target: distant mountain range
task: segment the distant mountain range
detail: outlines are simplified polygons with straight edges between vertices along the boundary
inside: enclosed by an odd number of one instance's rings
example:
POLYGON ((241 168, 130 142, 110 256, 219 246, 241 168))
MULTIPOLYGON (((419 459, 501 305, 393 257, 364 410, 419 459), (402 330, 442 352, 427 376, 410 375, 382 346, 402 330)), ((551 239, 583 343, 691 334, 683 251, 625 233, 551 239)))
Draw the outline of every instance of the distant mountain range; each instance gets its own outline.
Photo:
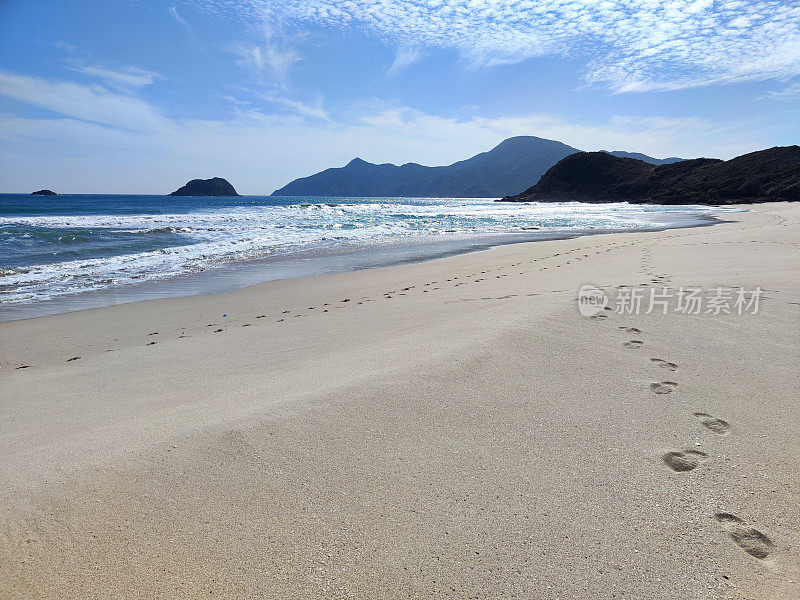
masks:
POLYGON ((727 160, 701 158, 668 164, 656 165, 632 158, 621 158, 605 152, 589 152, 573 154, 561 160, 546 172, 536 184, 518 195, 502 199, 506 201, 572 201, 595 202, 627 201, 637 203, 682 204, 728 204, 788 200, 800 200, 800 145, 766 149, 727 160))
MULTIPOLYGON (((401 166, 390 164, 375 164, 356 158, 344 167, 328 169, 310 176, 298 179, 273 192, 273 196, 418 197, 502 197, 530 187, 551 167, 564 157, 581 151, 560 142, 531 136, 520 136, 507 139, 491 150, 446 166, 429 167, 414 163, 408 163, 401 166)), ((654 164, 660 164, 661 160, 635 154, 654 164)), ((629 155, 616 150, 614 154, 629 155)), ((669 158, 662 161, 681 160, 669 158)))
POLYGON ((670 157, 662 159, 658 159, 645 155, 641 153, 620 151, 606 151, 601 151, 622 158, 629 158, 636 159, 655 165, 670 164, 687 160, 682 158, 674 157, 670 157))

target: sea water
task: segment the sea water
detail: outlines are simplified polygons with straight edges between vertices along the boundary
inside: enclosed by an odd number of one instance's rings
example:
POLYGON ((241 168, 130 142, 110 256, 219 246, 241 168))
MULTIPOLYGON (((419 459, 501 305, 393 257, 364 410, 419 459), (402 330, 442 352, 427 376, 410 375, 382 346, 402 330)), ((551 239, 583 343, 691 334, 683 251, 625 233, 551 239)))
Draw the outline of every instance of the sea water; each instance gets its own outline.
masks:
POLYGON ((569 236, 589 232, 656 229, 697 224, 711 211, 710 207, 566 203, 498 203, 488 199, 279 197, 257 196, 223 197, 180 197, 141 195, 75 195, 39 196, 0 194, 0 321, 149 298, 222 291, 272 279, 355 269, 436 257, 509 242, 569 236))

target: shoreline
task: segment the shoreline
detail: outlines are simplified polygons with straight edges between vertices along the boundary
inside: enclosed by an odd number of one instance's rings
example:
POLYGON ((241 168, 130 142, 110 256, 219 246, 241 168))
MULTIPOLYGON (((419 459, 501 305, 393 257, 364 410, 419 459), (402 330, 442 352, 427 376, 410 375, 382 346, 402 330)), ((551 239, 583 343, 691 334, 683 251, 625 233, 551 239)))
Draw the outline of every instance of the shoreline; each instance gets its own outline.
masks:
POLYGON ((714 227, 696 227, 512 244, 423 262, 269 282, 225 293, 138 302, 0 324, 0 466, 0 586, 9 598, 72 598, 185 597, 259 598, 504 597, 593 599, 602 597, 788 600, 800 596, 800 536, 796 490, 800 488, 800 417, 796 404, 800 350, 800 205, 757 205, 714 227), (612 296, 621 286, 674 291, 686 287, 764 289, 758 314, 619 314, 614 309, 588 319, 577 311, 576 291, 591 282, 612 296), (689 470, 674 469, 676 452, 696 461, 689 470))
POLYGON ((420 263, 489 249, 507 245, 546 241, 573 239, 584 236, 623 233, 639 233, 708 226, 729 222, 719 214, 692 215, 696 222, 676 223, 659 227, 646 227, 634 229, 579 229, 572 231, 507 232, 502 234, 484 234, 464 237, 458 240, 399 241, 391 244, 377 245, 367 249, 356 248, 324 254, 309 252, 309 258, 302 253, 291 258, 275 257, 231 262, 223 266, 197 273, 189 273, 154 281, 75 293, 51 299, 25 303, 0 304, 0 323, 41 317, 158 299, 179 298, 230 292, 278 280, 344 273, 399 265, 420 263))

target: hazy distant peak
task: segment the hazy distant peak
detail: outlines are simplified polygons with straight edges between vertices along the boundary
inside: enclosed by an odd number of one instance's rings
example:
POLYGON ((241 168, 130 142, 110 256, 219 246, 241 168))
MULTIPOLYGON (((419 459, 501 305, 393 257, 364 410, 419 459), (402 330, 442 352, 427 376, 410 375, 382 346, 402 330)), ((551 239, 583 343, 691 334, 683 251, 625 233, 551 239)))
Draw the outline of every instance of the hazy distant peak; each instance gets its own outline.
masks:
POLYGON ((562 158, 579 150, 559 142, 531 136, 517 136, 505 140, 490 150, 450 165, 430 167, 411 162, 398 166, 391 164, 374 165, 359 158, 352 159, 344 168, 330 169, 292 181, 272 195, 301 196, 309 195, 346 196, 476 197, 501 197, 530 186, 549 168, 562 158))
POLYGON ((612 151, 603 150, 599 151, 621 158, 632 158, 656 165, 667 164, 671 164, 683 161, 688 159, 676 157, 669 157, 661 159, 655 158, 641 153, 622 151, 612 151))

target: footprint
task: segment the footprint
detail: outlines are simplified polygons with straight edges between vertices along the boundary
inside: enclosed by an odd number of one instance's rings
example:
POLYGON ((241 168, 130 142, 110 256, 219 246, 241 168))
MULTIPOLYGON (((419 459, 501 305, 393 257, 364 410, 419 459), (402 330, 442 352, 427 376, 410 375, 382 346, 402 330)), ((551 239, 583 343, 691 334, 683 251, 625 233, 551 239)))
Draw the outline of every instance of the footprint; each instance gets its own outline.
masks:
POLYGON ((741 519, 730 513, 716 513, 714 517, 725 529, 736 544, 743 550, 749 554, 759 559, 764 559, 769 556, 774 546, 773 542, 764 534, 756 529, 750 527, 741 519))
POLYGON ((658 366, 667 369, 671 371, 675 371, 678 369, 678 365, 674 363, 658 358, 650 358, 650 360, 658 366))
POLYGON ((683 451, 674 451, 666 453, 662 458, 665 464, 674 472, 687 472, 693 470, 708 459, 708 455, 698 450, 685 450, 683 451))
POLYGON ((676 382, 668 381, 663 381, 661 382, 651 383, 650 387, 651 391, 657 394, 666 394, 671 393, 678 384, 676 382))
POLYGON ((624 346, 628 348, 638 349, 642 346, 644 342, 640 340, 629 340, 631 341, 624 342, 623 345, 624 346))
POLYGON ((719 435, 725 435, 729 432, 731 425, 725 421, 703 412, 696 412, 692 415, 698 418, 703 426, 715 433, 719 435))
POLYGON ((624 330, 629 333, 641 333, 641 330, 637 328, 633 327, 620 326, 619 329, 624 330))

